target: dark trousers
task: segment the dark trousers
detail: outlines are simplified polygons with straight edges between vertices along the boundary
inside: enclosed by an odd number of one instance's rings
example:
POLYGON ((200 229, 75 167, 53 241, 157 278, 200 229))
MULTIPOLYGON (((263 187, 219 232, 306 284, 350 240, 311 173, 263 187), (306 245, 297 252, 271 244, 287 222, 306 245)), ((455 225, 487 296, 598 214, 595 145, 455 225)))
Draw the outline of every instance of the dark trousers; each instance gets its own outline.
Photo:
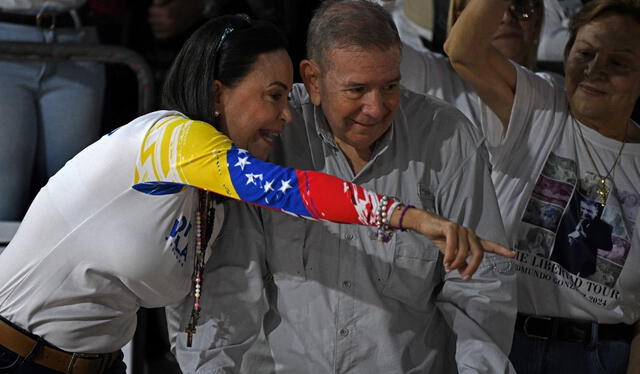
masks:
POLYGON ((532 337, 521 331, 516 331, 514 335, 510 359, 518 374, 571 374, 575 373, 586 374, 625 374, 629 358, 630 344, 629 340, 599 340, 595 339, 582 343, 578 343, 532 337))

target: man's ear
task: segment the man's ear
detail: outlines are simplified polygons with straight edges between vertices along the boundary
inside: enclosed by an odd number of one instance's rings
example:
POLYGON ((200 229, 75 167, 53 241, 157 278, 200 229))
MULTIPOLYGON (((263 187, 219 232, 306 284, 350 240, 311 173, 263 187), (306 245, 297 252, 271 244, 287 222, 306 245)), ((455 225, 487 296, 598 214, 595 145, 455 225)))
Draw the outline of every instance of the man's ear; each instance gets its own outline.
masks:
POLYGON ((319 107, 321 103, 320 94, 321 91, 320 86, 320 68, 316 62, 312 60, 307 59, 300 61, 300 74, 306 89, 308 93, 313 104, 319 107))

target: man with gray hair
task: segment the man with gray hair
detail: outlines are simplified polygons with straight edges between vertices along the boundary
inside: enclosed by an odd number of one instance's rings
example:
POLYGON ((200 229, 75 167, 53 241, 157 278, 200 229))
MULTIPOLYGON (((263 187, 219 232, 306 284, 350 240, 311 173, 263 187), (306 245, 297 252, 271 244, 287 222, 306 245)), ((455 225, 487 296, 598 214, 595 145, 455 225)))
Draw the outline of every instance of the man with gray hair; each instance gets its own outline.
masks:
MULTIPOLYGON (((513 373, 508 357, 515 318, 515 276, 510 259, 487 254, 477 272, 469 280, 457 270, 444 272, 442 256, 432 241, 408 231, 396 231, 386 243, 377 240, 375 231, 367 227, 301 220, 276 212, 259 212, 249 207, 230 208, 224 224, 230 227, 216 243, 205 277, 205 314, 194 341, 195 348, 186 348, 182 336, 177 339, 177 357, 186 371, 214 373, 239 372, 260 373, 513 373)), ((461 243, 476 232, 484 238, 502 243, 506 242, 481 135, 456 108, 435 99, 406 91, 399 86, 401 43, 392 20, 382 7, 364 0, 328 1, 321 5, 310 23, 307 46, 309 58, 299 65, 304 85, 296 85, 290 95, 294 122, 286 127, 271 159, 275 162, 295 168, 321 170, 461 223, 459 234, 461 243)))

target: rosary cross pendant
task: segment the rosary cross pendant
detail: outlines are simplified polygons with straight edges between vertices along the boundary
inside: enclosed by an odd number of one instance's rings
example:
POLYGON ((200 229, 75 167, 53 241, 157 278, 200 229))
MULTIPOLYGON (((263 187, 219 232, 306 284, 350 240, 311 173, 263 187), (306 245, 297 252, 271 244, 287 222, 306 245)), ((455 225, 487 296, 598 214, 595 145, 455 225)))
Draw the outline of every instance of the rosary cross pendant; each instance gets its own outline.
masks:
POLYGON ((192 347, 192 342, 193 336, 196 332, 196 329, 194 328, 189 328, 189 327, 185 329, 185 331, 187 334, 187 347, 192 347))

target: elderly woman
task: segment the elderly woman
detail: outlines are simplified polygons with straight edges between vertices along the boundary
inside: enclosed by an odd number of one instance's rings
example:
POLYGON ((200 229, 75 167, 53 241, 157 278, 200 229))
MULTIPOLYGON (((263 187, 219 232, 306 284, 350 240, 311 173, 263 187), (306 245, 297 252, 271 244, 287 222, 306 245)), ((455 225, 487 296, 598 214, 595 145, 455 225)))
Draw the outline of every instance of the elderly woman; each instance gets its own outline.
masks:
POLYGON ((560 92, 548 79, 509 61, 493 44, 493 36, 511 2, 503 0, 472 1, 453 28, 445 48, 456 71, 470 84, 499 119, 493 132, 500 135, 499 144, 491 149, 494 180, 506 227, 518 251, 518 290, 519 316, 510 357, 519 373, 592 373, 605 371, 609 373, 637 373, 638 347, 633 346, 628 360, 634 327, 640 317, 640 245, 636 231, 640 204, 640 126, 629 118, 640 93, 640 0, 595 0, 585 6, 572 23, 570 39, 565 51, 565 90, 560 92), (549 247, 536 256, 527 239, 531 230, 544 233, 549 247), (605 255, 612 252, 625 254, 613 262, 605 255))
POLYGON ((452 268, 464 265, 467 276, 477 268, 483 248, 509 254, 505 248, 477 239, 470 230, 326 174, 283 168, 263 161, 291 115, 287 100, 292 84, 292 65, 284 46, 284 41, 274 26, 233 16, 215 19, 202 26, 185 44, 167 78, 163 101, 168 110, 149 113, 109 134, 80 153, 49 181, 35 199, 14 239, 0 257, 0 371, 15 373, 123 373, 118 350, 132 338, 136 324, 136 311, 140 306, 157 307, 176 302, 193 293, 191 320, 186 332, 189 337, 194 334, 201 308, 202 277, 209 239, 217 236, 223 216, 221 197, 231 197, 305 218, 377 226, 379 240, 388 240, 392 227, 415 229, 429 237, 446 252, 452 268), (475 253, 471 263, 464 264, 469 248, 475 253))

